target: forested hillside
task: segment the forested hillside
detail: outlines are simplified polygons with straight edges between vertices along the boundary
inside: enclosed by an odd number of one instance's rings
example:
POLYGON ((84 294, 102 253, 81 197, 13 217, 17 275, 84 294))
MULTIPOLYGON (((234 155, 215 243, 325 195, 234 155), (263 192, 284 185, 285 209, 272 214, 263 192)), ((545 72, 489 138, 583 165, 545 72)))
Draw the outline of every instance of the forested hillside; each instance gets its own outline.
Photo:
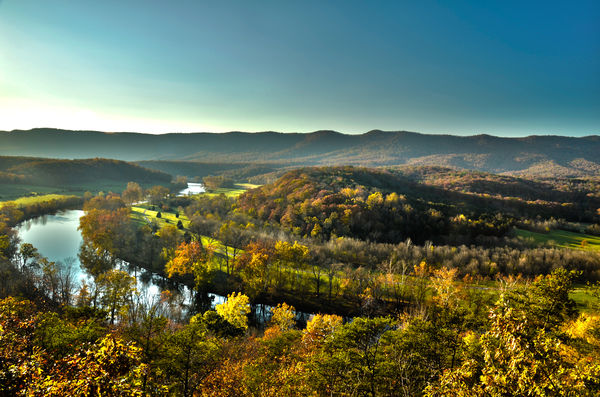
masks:
POLYGON ((169 160, 164 161, 148 160, 135 162, 143 167, 160 171, 173 175, 179 175, 191 178, 201 178, 211 175, 222 175, 231 177, 241 182, 245 182, 250 178, 260 175, 270 173, 283 168, 285 164, 269 163, 271 164, 251 163, 233 163, 229 162, 219 163, 215 163, 196 161, 173 161, 169 160))
MULTIPOLYGON (((600 280, 600 253, 594 240, 573 248, 541 246, 514 235, 515 227, 531 226, 550 234, 569 222, 552 217, 590 218, 598 231, 598 187, 593 180, 538 181, 437 167, 308 167, 289 171, 273 182, 238 195, 209 192, 181 198, 160 185, 145 191, 134 182, 121 194, 105 193, 87 197, 79 223, 83 242, 77 255, 86 278, 79 285, 71 264, 49 261, 32 244, 21 243, 13 227, 26 211, 10 204, 0 210, 0 364, 0 395, 85 395, 280 396, 295 395, 436 396, 523 395, 534 387, 541 395, 596 396, 600 388, 598 300, 600 296, 600 280), (154 280, 161 293, 151 294, 144 280, 154 280), (211 301, 214 293, 225 296, 220 303, 211 301)), ((3 167, 26 177, 28 171, 82 168, 98 178, 101 169, 139 170, 104 160, 31 162, 27 159, 2 158, 3 167)))
POLYGON ((532 136, 524 138, 503 138, 486 135, 467 136, 431 135, 400 131, 390 132, 377 130, 357 135, 347 135, 332 131, 319 131, 311 133, 283 133, 271 132, 251 133, 233 132, 220 134, 208 133, 152 135, 130 133, 107 133, 92 131, 76 131, 45 129, 36 129, 27 131, 0 132, 0 154, 69 158, 105 157, 130 161, 149 160, 190 160, 204 162, 236 163, 253 162, 284 163, 292 165, 345 165, 349 164, 371 166, 408 164, 421 165, 437 165, 499 173, 509 173, 546 176, 597 176, 600 168, 600 136, 591 136, 579 138, 555 136, 532 136))
POLYGON ((133 181, 148 186, 160 184, 169 184, 174 177, 168 174, 123 161, 97 158, 72 160, 25 157, 0 157, 0 201, 10 200, 26 196, 36 196, 40 194, 75 194, 80 196, 87 191, 119 191, 124 190, 128 182, 133 181))
POLYGON ((595 209, 600 207, 600 199, 597 195, 596 185, 583 185, 580 191, 562 191, 550 184, 473 172, 458 172, 447 169, 414 168, 394 170, 347 167, 323 167, 319 168, 305 168, 288 172, 275 182, 247 192, 239 198, 239 208, 264 221, 278 223, 299 235, 307 235, 328 239, 333 236, 345 236, 374 241, 397 243, 408 238, 420 243, 426 240, 445 241, 443 236, 475 235, 504 236, 509 229, 510 223, 518 218, 559 216, 571 220, 583 220, 594 221, 599 216, 595 209))
POLYGON ((79 160, 65 160, 38 158, 16 157, 0 157, 0 177, 7 181, 20 181, 35 184, 58 185, 83 183, 98 180, 129 181, 167 183, 172 179, 171 175, 122 161, 96 158, 79 160))

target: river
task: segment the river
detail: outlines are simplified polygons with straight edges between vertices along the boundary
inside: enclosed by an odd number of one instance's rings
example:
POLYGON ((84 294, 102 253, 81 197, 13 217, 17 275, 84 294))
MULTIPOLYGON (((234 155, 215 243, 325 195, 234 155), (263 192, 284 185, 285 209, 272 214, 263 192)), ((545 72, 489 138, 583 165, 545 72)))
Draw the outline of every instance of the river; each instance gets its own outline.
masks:
MULTIPOLYGON (((70 266, 75 275, 78 282, 84 280, 89 283, 90 277, 82 268, 78 257, 79 249, 83 241, 81 234, 78 229, 80 217, 84 215, 84 210, 66 210, 50 215, 45 215, 27 220, 19 224, 16 229, 22 243, 29 243, 36 247, 39 253, 50 261, 59 262, 64 265, 70 266)), ((138 267, 131 266, 129 263, 122 261, 119 266, 123 270, 127 271, 136 277, 138 290, 148 293, 150 297, 160 294, 159 277, 152 274, 138 267)))
MULTIPOLYGON (((78 228, 79 224, 79 218, 84 215, 84 211, 80 210, 67 210, 51 215, 44 215, 23 222, 18 225, 17 230, 19 236, 22 242, 29 243, 36 247, 39 253, 47 258, 51 261, 66 263, 73 263, 74 267, 85 277, 80 267, 80 263, 78 257, 79 248, 83 240, 78 228)), ((183 196, 201 193, 205 191, 204 186, 200 183, 188 183, 187 188, 179 191, 178 196, 183 196)))
POLYGON ((178 196, 185 196, 197 194, 206 192, 204 187, 203 184, 199 183, 188 183, 188 185, 186 189, 181 190, 178 194, 178 196))
MULTIPOLYGON (((79 282, 83 280, 90 281, 90 277, 81 269, 78 257, 79 248, 83 240, 78 228, 79 224, 79 218, 84 215, 84 211, 78 210, 67 210, 51 215, 44 215, 20 223, 16 229, 22 243, 29 243, 36 247, 41 255, 52 261, 70 265, 76 274, 76 278, 79 282)), ((122 262, 120 268, 127 271, 132 275, 136 276, 138 290, 145 293, 151 298, 159 294, 162 289, 163 278, 138 267, 132 266, 126 262, 122 262)), ((262 325, 270 316, 270 310, 271 306, 259 304, 253 306, 254 318, 252 323, 262 325)), ((225 302, 225 297, 212 293, 208 295, 212 300, 212 306, 225 302)), ((185 302, 189 305, 191 293, 186 287, 180 286, 185 302)), ((311 315, 310 313, 297 312, 297 319, 301 322, 306 322, 311 315)))

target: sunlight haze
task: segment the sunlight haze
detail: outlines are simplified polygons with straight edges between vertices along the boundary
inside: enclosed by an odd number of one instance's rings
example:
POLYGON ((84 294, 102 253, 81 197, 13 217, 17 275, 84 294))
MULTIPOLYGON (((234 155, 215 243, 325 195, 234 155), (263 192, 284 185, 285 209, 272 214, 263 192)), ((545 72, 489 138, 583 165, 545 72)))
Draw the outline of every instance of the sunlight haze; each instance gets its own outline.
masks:
POLYGON ((521 136, 533 134, 587 135, 600 133, 600 7, 596 1, 562 2, 496 2, 490 5, 456 2, 451 7, 432 0, 414 3, 342 1, 264 2, 146 1, 66 1, 7 0, 0 2, 0 130, 41 127, 148 132, 232 131, 259 131, 306 132, 325 129, 358 134, 374 129, 467 135, 486 133, 505 136, 521 136))

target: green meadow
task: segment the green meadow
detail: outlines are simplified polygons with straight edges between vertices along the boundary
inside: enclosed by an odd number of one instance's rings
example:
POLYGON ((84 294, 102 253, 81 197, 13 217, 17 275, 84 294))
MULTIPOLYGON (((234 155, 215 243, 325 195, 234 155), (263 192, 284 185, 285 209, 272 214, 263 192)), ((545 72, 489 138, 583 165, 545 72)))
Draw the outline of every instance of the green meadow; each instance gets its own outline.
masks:
POLYGON ((582 233, 577 233, 558 229, 549 231, 548 233, 539 233, 520 229, 516 229, 516 233, 518 237, 528 240, 531 240, 539 245, 549 245, 557 247, 573 249, 581 249, 591 251, 600 251, 600 236, 596 236, 582 233))
POLYGON ((257 185, 248 183, 236 183, 234 188, 219 188, 210 190, 203 194, 210 196, 216 196, 222 194, 228 197, 236 197, 248 190, 256 188, 261 185, 257 185))
POLYGON ((18 206, 25 206, 45 202, 57 199, 60 199, 78 197, 74 195, 50 194, 44 194, 44 195, 21 197, 17 199, 13 200, 3 201, 0 202, 0 208, 5 204, 10 202, 18 206))

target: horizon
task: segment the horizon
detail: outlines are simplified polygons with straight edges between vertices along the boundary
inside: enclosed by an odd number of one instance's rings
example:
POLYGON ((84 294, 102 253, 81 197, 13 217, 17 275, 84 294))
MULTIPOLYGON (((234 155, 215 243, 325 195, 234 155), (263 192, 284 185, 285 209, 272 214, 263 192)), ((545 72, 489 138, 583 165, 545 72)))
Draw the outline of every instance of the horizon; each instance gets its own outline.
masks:
POLYGON ((534 134, 518 136, 506 136, 484 133, 475 133, 466 135, 447 133, 433 133, 416 131, 400 130, 389 130, 373 129, 362 132, 352 133, 334 130, 321 129, 312 131, 277 131, 273 130, 253 131, 241 131, 237 130, 223 131, 191 131, 187 132, 173 131, 153 133, 136 131, 105 131, 90 129, 69 129, 50 127, 33 127, 35 128, 23 129, 0 130, 0 133, 23 132, 28 132, 38 130, 50 130, 74 132, 90 132, 108 134, 128 134, 151 135, 174 135, 197 134, 230 134, 234 133, 251 134, 262 134, 266 133, 285 134, 296 134, 305 135, 323 132, 332 132, 338 134, 350 136, 359 136, 368 134, 373 132, 394 133, 402 133, 423 135, 430 136, 444 136, 468 138, 472 137, 485 136, 496 138, 505 138, 514 139, 537 137, 586 138, 600 137, 600 133, 584 135, 549 134, 534 134))
POLYGON ((185 1, 176 5, 155 1, 105 2, 99 3, 58 0, 50 4, 27 0, 2 0, 0 8, 0 130, 43 128, 108 131, 132 131, 148 134, 249 131, 274 131, 285 132, 331 130, 354 136, 375 129, 387 131, 415 131, 430 135, 519 137, 536 136, 597 136, 600 130, 600 2, 585 1, 574 4, 555 1, 542 3, 494 2, 483 5, 461 2, 445 5, 432 1, 416 4, 377 3, 372 5, 354 1, 246 4, 242 1, 225 4, 185 1))

